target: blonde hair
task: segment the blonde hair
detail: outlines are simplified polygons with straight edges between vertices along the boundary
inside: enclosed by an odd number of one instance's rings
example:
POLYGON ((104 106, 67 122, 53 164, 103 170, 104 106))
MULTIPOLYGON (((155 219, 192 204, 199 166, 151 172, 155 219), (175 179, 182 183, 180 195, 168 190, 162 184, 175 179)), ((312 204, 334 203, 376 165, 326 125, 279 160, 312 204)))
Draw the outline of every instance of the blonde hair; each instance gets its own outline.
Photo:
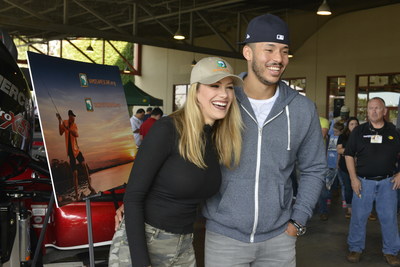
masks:
MULTIPOLYGON (((197 91, 200 83, 194 83, 189 88, 186 102, 182 108, 170 115, 174 120, 179 136, 179 152, 182 157, 199 167, 205 169, 207 166, 204 161, 204 156, 206 142, 204 134, 204 120, 197 98, 197 91)), ((235 98, 234 98, 229 109, 227 114, 224 119, 215 121, 213 134, 212 138, 218 152, 220 164, 222 164, 229 168, 233 165, 235 166, 239 165, 242 141, 241 132, 243 127, 239 107, 235 98)))

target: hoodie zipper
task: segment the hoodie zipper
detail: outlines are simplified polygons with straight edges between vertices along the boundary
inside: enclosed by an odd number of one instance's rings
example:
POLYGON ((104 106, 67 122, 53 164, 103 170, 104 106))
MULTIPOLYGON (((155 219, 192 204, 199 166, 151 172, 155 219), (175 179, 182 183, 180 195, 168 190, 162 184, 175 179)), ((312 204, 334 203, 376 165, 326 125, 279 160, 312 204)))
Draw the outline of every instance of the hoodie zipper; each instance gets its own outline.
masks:
POLYGON ((273 117, 271 119, 264 123, 262 127, 259 127, 258 124, 257 120, 251 115, 243 105, 241 105, 242 107, 250 117, 254 121, 255 121, 258 127, 257 153, 256 173, 255 180, 254 201, 254 219, 252 231, 250 237, 250 243, 254 243, 254 238, 258 224, 259 210, 259 201, 258 197, 259 185, 260 167, 261 161, 261 155, 262 135, 263 129, 265 125, 266 125, 280 115, 283 111, 280 112, 273 117))
POLYGON ((259 183, 260 167, 261 151, 261 147, 262 135, 263 127, 259 127, 258 132, 257 150, 257 154, 256 175, 255 180, 254 201, 254 217, 253 228, 250 237, 250 242, 252 243, 254 242, 254 238, 256 231, 258 223, 259 207, 258 193, 259 189, 259 183))

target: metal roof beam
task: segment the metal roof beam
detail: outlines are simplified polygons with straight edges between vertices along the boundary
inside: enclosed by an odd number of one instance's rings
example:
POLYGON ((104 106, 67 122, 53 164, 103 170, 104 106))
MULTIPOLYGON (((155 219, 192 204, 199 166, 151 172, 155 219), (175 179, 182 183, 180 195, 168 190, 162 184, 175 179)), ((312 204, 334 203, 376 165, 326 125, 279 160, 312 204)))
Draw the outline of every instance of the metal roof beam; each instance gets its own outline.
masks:
POLYGON ((172 35, 175 33, 168 27, 168 26, 163 23, 157 18, 154 16, 152 12, 142 5, 140 4, 137 5, 153 18, 152 20, 156 21, 159 24, 172 35))
POLYGON ((29 8, 22 4, 18 4, 14 2, 16 1, 4 0, 3 1, 27 13, 39 19, 44 21, 51 22, 46 16, 41 15, 37 13, 33 10, 29 8))
POLYGON ((236 51, 236 49, 231 45, 229 41, 225 38, 217 31, 213 25, 212 25, 204 18, 200 12, 196 11, 196 13, 210 29, 223 41, 224 41, 231 50, 232 51, 236 51))
POLYGON ((108 40, 118 40, 147 45, 192 52, 219 56, 224 57, 229 57, 242 59, 243 58, 241 54, 236 52, 229 52, 229 51, 192 46, 184 43, 157 41, 130 35, 113 33, 85 28, 59 24, 51 24, 44 22, 40 22, 22 21, 18 19, 0 16, 1 25, 6 25, 22 27, 43 31, 43 30, 60 34, 64 33, 68 36, 80 36, 98 38, 102 38, 108 40))
MULTIPOLYGON (((217 2, 213 4, 182 10, 181 10, 180 14, 190 13, 192 12, 206 10, 210 9, 214 9, 214 8, 226 5, 233 4, 241 2, 243 2, 246 0, 228 0, 230 1, 218 2, 217 2)), ((137 23, 141 23, 146 22, 167 18, 174 17, 179 15, 179 11, 177 12, 173 12, 161 15, 157 15, 157 16, 153 15, 150 17, 139 19, 137 19, 137 23)), ((128 22, 123 23, 117 25, 120 27, 122 27, 131 25, 133 23, 128 21, 128 22)), ((105 28, 101 28, 101 30, 107 30, 111 28, 109 27, 103 27, 105 28)), ((147 11, 143 9, 143 5, 140 5, 143 10, 147 11)))
POLYGON ((63 24, 68 24, 68 15, 69 11, 68 13, 69 4, 68 2, 69 2, 68 0, 64 0, 63 11, 63 24))
POLYGON ((123 34, 130 34, 120 28, 116 25, 110 22, 106 19, 104 18, 94 10, 85 4, 77 0, 73 0, 75 3, 102 21, 117 31, 123 34))

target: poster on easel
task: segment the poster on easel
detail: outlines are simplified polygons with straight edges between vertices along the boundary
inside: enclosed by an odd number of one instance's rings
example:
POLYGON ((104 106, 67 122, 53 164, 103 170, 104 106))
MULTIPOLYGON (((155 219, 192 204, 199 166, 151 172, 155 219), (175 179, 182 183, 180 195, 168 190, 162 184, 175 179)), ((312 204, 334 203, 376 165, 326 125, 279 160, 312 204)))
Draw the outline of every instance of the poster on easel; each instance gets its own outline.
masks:
POLYGON ((127 182, 137 150, 131 128, 125 95, 118 67, 86 63, 28 52, 28 61, 33 87, 36 97, 38 111, 55 198, 58 207, 80 200, 91 195, 111 189, 127 182))

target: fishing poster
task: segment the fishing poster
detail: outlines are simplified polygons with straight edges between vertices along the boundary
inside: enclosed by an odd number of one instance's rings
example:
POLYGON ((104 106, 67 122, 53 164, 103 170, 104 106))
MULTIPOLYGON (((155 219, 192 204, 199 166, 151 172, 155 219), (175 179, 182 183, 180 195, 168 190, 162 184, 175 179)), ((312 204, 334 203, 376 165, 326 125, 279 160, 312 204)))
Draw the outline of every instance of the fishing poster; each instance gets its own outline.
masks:
POLYGON ((118 67, 79 62, 28 52, 28 60, 33 87, 35 92, 39 117, 57 206, 61 206, 84 198, 91 195, 114 188, 127 182, 135 155, 137 151, 132 133, 126 99, 119 72, 118 67))

